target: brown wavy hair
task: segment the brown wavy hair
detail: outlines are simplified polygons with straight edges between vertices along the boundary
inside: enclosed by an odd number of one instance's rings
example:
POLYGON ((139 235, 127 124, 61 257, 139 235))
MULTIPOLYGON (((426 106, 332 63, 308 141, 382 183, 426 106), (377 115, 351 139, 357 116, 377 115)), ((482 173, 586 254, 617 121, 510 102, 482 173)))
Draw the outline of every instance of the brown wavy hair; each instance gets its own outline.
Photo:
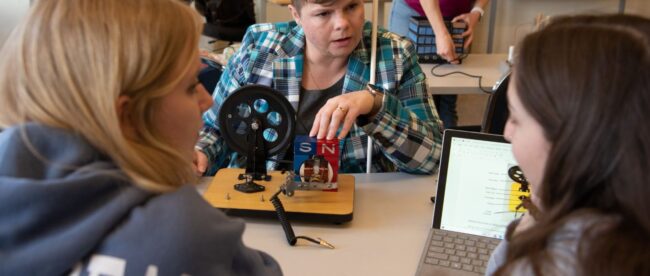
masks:
MULTIPOLYGON (((650 275, 650 189, 650 69, 650 46, 647 33, 641 28, 633 28, 612 22, 598 23, 598 19, 583 20, 565 18, 551 23, 545 28, 526 37, 520 45, 514 68, 514 85, 524 107, 543 128, 545 137, 551 144, 543 179, 538 188, 540 202, 544 209, 535 226, 515 236, 509 244, 505 264, 497 271, 497 275, 510 275, 519 261, 528 261, 536 275, 560 273, 547 250, 547 243, 554 233, 570 219, 587 214, 615 218, 588 227, 578 242, 576 271, 585 275, 650 275)), ((642 19, 644 25, 648 27, 648 19, 642 19)))

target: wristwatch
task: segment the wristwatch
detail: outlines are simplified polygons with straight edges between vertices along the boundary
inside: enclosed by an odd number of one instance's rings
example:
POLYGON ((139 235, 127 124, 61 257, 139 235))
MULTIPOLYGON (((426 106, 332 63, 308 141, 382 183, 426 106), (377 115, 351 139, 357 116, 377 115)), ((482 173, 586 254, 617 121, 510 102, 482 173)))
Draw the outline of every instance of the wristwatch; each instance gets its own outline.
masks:
POLYGON ((368 83, 366 87, 368 92, 372 95, 374 101, 373 104, 372 108, 369 114, 369 115, 373 115, 377 113, 381 107, 383 103, 383 98, 384 94, 381 88, 373 84, 368 83), (377 95, 381 95, 383 97, 378 98, 377 95))
POLYGON ((479 14, 479 23, 482 18, 484 14, 484 10, 480 7, 479 6, 475 6, 471 9, 470 13, 473 12, 478 12, 479 14))
POLYGON ((376 85, 368 83, 366 87, 368 92, 373 96, 373 100, 378 94, 382 93, 380 91, 381 88, 377 87, 376 85))

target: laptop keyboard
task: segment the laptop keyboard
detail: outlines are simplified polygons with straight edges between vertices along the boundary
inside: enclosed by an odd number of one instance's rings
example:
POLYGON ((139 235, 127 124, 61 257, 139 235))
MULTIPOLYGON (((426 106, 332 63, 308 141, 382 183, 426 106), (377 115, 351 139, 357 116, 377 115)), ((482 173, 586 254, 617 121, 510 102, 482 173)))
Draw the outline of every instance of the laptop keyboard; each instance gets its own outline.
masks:
POLYGON ((491 253, 498 244, 500 240, 450 232, 436 229, 432 229, 432 239, 425 259, 425 263, 461 270, 483 274, 491 253))

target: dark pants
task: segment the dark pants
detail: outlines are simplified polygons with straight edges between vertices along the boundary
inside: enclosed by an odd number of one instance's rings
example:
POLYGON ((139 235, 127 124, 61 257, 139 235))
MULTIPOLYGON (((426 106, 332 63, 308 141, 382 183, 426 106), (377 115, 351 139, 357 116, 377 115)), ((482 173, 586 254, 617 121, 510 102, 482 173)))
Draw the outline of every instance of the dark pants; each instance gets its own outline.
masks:
POLYGON ((434 95, 434 100, 439 116, 443 123, 445 129, 452 128, 457 126, 458 116, 456 110, 457 95, 434 95))

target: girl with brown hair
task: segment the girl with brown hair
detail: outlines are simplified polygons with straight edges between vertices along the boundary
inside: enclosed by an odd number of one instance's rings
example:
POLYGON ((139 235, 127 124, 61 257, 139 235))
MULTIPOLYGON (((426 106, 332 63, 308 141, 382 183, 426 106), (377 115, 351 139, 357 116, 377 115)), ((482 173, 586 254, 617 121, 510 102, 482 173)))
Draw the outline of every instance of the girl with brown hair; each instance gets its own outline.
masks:
POLYGON ((512 143, 514 155, 531 184, 532 199, 541 212, 534 218, 528 214, 513 224, 506 240, 495 250, 488 266, 487 275, 650 275, 650 186, 647 182, 650 177, 650 89, 650 44, 642 29, 627 27, 622 24, 580 23, 575 20, 558 20, 523 40, 515 63, 508 97, 510 116, 504 135, 512 143))

